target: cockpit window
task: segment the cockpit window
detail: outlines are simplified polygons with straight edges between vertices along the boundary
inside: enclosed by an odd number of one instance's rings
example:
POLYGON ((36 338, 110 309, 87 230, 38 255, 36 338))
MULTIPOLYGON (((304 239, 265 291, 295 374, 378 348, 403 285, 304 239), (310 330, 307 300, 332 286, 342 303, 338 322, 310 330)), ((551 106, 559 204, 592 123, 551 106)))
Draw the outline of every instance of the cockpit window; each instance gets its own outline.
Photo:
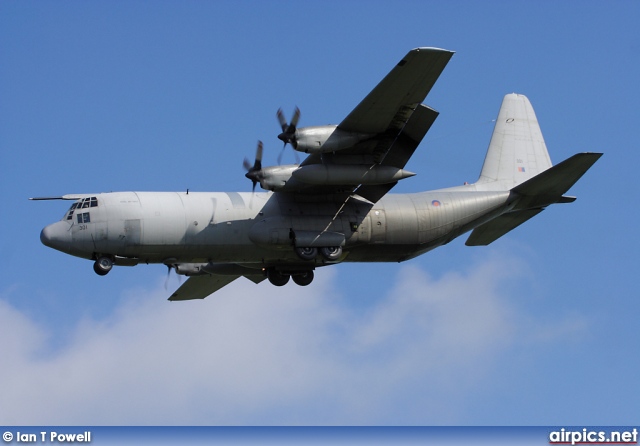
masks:
MULTIPOLYGON (((88 197, 79 200, 72 204, 70 208, 65 215, 64 220, 72 220, 75 210, 98 206, 98 202, 97 197, 88 197)), ((78 215, 78 223, 89 223, 89 213, 78 215), (87 215, 86 219, 81 215, 87 215)))
POLYGON ((65 219, 67 220, 71 220, 73 216, 74 212, 74 211, 77 207, 79 203, 77 202, 76 202, 72 204, 66 215, 65 219))

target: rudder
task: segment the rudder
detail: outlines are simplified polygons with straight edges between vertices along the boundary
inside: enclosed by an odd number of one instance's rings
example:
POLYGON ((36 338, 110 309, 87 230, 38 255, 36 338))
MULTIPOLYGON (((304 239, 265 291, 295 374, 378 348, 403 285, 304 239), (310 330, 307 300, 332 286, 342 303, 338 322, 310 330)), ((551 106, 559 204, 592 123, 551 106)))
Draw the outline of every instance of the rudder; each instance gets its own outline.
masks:
POLYGON ((502 103, 479 179, 476 184, 484 189, 503 190, 508 190, 550 168, 552 164, 533 107, 526 96, 514 93, 505 95, 502 103))

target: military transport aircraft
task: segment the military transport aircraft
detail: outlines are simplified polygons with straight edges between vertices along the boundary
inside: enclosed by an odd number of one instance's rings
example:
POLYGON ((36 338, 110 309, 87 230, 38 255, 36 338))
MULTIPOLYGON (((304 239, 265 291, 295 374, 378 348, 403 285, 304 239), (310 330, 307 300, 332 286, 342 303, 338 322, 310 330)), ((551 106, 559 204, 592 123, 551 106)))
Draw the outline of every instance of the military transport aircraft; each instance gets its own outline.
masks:
POLYGON ((598 159, 602 153, 579 153, 553 167, 533 109, 525 95, 509 94, 504 97, 478 182, 434 191, 406 194, 387 194, 399 181, 415 174, 403 169, 439 113, 422 103, 454 52, 435 48, 412 49, 339 125, 297 128, 300 113, 297 109, 289 123, 280 110, 277 115, 283 132, 277 138, 308 155, 301 164, 262 167, 262 143, 258 147, 254 164, 245 160, 246 177, 252 181, 254 192, 115 192, 32 198, 74 200, 62 220, 45 227, 41 233, 42 244, 69 254, 93 260, 95 273, 105 276, 114 266, 132 266, 142 263, 160 263, 189 278, 168 300, 202 299, 242 276, 258 284, 266 278, 274 285, 283 286, 291 279, 302 287, 312 282, 315 268, 345 262, 401 262, 430 251, 471 230, 466 245, 487 245, 555 203, 570 203, 576 198, 563 195, 598 159), (255 192, 257 183, 268 192, 255 192))

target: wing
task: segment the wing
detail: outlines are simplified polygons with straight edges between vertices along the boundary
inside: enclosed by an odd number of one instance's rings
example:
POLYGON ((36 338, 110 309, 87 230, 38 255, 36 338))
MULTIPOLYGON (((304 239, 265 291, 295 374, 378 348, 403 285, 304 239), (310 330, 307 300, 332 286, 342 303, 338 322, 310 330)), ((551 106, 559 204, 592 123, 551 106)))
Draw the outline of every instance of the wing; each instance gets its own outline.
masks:
POLYGON ((337 127, 351 132, 376 134, 385 132, 392 128, 400 130, 407 121, 417 106, 424 100, 452 56, 454 52, 435 48, 416 48, 408 53, 391 71, 359 104, 337 127))
MULTIPOLYGON (((377 145, 374 154, 374 158, 380 157, 379 164, 384 166, 388 166, 403 169, 426 134, 437 117, 439 113, 432 109, 420 103, 416 108, 411 117, 398 135, 391 141, 382 143, 382 141, 377 145)), ((370 201, 375 203, 398 183, 394 182, 378 185, 361 185, 357 188, 356 193, 370 201)))
MULTIPOLYGON (((237 279, 241 275, 217 275, 213 274, 209 275, 193 276, 188 278, 186 282, 179 287, 169 298, 170 301, 175 301, 199 299, 203 299, 237 279)), ((246 278, 257 284, 265 279, 264 275, 245 275, 246 278)))
MULTIPOLYGON (((354 134, 365 134, 370 136, 350 147, 330 153, 309 155, 300 167, 318 164, 330 167, 333 165, 348 166, 386 166, 402 170, 437 117, 438 112, 421 103, 428 94, 453 54, 451 51, 434 48, 418 48, 410 51, 337 127, 338 130, 354 134)), ((290 185, 295 191, 310 194, 357 194, 372 202, 377 201, 396 184, 398 180, 395 179, 377 184, 346 182, 342 184, 318 185, 307 187, 295 181, 290 185)))
POLYGON ((200 276, 194 276, 190 277, 170 296, 168 300, 173 301, 199 299, 203 299, 218 290, 237 279, 240 276, 230 275, 204 275, 200 276))

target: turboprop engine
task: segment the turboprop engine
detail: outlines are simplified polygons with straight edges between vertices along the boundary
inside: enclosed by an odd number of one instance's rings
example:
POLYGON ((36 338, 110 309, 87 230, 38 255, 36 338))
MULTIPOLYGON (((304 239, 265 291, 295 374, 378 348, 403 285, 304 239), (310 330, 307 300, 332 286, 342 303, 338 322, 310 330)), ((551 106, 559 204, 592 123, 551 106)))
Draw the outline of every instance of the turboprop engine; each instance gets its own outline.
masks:
POLYGON ((313 154, 320 153, 335 152, 352 147, 358 143, 376 135, 374 135, 350 132, 339 129, 337 125, 314 126, 299 128, 296 127, 300 117, 300 111, 296 106, 291 122, 287 123, 286 119, 281 109, 278 110, 277 115, 282 131, 277 137, 286 144, 289 143, 296 151, 313 154))
POLYGON ((246 157, 243 163, 244 167, 247 171, 246 176, 253 182, 253 191, 258 183, 264 190, 279 191, 294 190, 302 184, 315 185, 376 185, 394 182, 416 175, 412 172, 394 167, 374 164, 373 165, 355 164, 344 165, 336 164, 314 164, 302 166, 296 165, 287 165, 262 167, 263 144, 259 140, 253 167, 246 157))
POLYGON ((316 126, 297 129, 290 141, 295 150, 307 153, 320 153, 335 152, 352 147, 358 143, 372 137, 372 135, 350 132, 338 129, 336 125, 328 125, 326 126, 316 126))
POLYGON ((409 171, 388 166, 372 165, 318 165, 300 166, 292 165, 264 167, 260 171, 257 180, 263 189, 274 191, 286 191, 288 182, 293 179, 297 184, 302 183, 312 185, 357 185, 361 184, 372 185, 389 183, 416 175, 409 171))

